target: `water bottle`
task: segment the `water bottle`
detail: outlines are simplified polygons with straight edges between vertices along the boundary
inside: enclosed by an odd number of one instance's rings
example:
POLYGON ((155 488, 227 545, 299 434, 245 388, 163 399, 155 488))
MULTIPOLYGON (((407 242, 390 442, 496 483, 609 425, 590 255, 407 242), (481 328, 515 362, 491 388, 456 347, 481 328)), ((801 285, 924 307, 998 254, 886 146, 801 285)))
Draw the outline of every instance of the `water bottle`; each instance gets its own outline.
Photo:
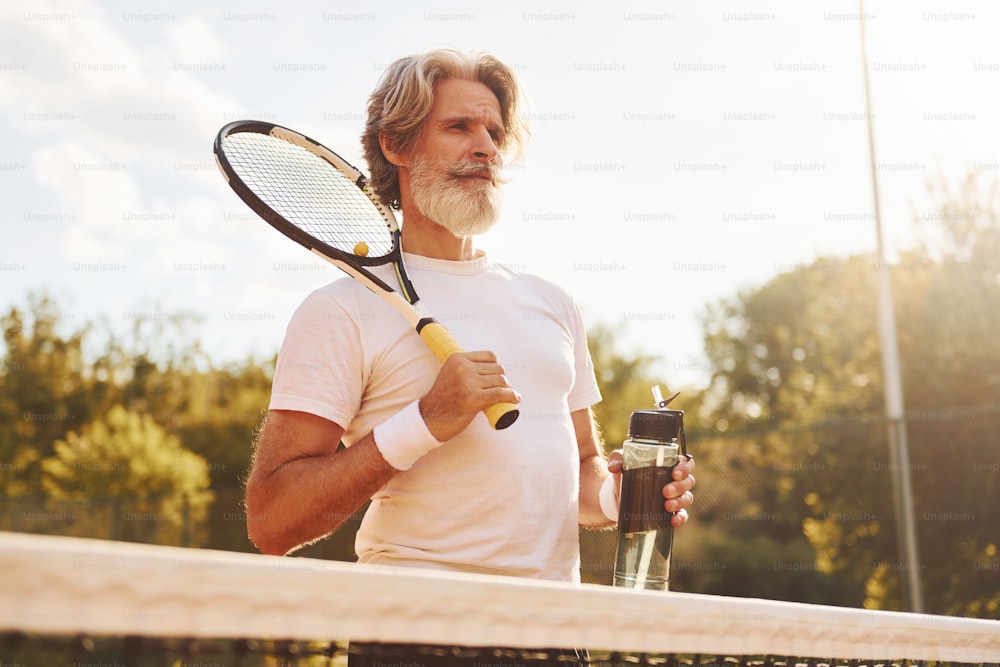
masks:
POLYGON ((662 401, 656 387, 654 392, 662 409, 633 411, 630 418, 628 436, 623 447, 623 467, 619 506, 618 539, 614 582, 615 586, 639 589, 668 590, 673 533, 671 522, 672 513, 664 509, 663 487, 672 481, 672 472, 681 455, 687 453, 683 423, 683 411, 664 409, 669 401, 662 401))

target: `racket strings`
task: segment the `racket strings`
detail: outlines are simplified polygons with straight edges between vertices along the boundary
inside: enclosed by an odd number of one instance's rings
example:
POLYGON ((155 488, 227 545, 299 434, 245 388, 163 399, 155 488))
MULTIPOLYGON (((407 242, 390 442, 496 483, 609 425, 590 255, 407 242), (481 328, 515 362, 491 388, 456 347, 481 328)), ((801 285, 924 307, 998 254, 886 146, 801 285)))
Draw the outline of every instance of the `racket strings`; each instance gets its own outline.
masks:
POLYGON ((393 248, 390 226, 377 207, 351 179, 328 161, 304 148, 273 136, 251 132, 229 134, 223 141, 223 151, 233 170, 260 200, 289 222, 318 240, 338 250, 353 254, 360 243, 366 244, 368 258, 388 255, 393 248))

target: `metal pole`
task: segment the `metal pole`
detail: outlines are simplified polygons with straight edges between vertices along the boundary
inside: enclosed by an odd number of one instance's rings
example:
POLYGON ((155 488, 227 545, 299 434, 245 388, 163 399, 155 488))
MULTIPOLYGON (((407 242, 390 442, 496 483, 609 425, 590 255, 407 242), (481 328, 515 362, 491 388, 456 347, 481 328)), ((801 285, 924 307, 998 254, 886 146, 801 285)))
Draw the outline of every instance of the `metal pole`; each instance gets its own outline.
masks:
POLYGON ((910 473, 910 467, 902 385, 890 275, 884 247, 882 230, 868 63, 864 0, 859 0, 862 56, 864 74, 865 96, 877 247, 878 320, 881 346, 890 462, 894 493, 898 548, 902 560, 901 567, 905 576, 901 576, 910 612, 923 612, 923 605, 910 473))

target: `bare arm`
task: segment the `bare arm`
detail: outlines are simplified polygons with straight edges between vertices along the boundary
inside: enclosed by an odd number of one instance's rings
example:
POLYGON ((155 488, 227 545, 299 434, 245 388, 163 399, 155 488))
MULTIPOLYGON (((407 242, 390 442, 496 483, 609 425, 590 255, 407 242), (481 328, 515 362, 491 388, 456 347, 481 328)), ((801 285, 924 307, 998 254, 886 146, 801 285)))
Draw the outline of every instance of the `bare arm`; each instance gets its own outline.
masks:
POLYGON ((256 453, 246 490, 247 526, 250 538, 263 553, 282 555, 328 534, 341 525, 398 472, 385 461, 376 447, 373 436, 369 434, 349 448, 338 452, 337 448, 344 431, 338 424, 308 413, 287 411, 271 411, 258 438, 256 453))
POLYGON ((589 407, 571 413, 579 451, 580 465, 579 524, 589 527, 601 527, 613 525, 614 522, 608 519, 601 510, 599 502, 599 492, 604 480, 609 474, 606 462, 603 455, 601 440, 596 423, 589 407))

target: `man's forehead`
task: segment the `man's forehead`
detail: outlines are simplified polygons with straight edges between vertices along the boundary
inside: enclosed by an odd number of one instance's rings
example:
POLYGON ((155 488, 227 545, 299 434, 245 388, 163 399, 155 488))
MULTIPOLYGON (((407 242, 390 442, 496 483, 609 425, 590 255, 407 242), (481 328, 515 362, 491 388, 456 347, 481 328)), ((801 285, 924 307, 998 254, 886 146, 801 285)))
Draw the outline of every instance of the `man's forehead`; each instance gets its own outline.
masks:
POLYGON ((483 121, 495 121, 501 119, 500 104, 495 94, 482 82, 459 79, 449 79, 439 82, 435 87, 435 98, 429 117, 438 122, 449 119, 483 121))

